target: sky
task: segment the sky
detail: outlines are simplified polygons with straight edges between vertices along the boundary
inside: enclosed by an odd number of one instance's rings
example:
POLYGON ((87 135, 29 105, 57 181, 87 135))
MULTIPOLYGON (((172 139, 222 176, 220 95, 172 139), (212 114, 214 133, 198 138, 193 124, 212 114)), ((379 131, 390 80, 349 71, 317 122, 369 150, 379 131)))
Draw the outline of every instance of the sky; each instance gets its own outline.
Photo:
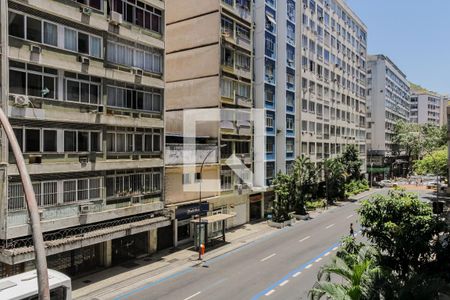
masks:
POLYGON ((420 85, 427 89, 443 94, 450 94, 450 0, 345 0, 351 8, 368 27, 368 54, 385 54, 406 74, 409 81, 420 85))

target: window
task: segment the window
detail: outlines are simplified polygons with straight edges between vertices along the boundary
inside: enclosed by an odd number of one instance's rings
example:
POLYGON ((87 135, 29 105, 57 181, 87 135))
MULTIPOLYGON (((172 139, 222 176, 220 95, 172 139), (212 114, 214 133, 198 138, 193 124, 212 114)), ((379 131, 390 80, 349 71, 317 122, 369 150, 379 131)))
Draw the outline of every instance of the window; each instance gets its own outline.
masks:
POLYGON ((226 78, 222 78, 221 81, 221 95, 224 97, 229 98, 233 98, 233 81, 230 79, 226 78))
POLYGON ((224 190, 231 190, 233 186, 232 183, 232 175, 231 170, 222 170, 221 173, 220 177, 221 181, 221 189, 224 190))
POLYGON ((44 21, 44 44, 52 45, 53 46, 57 46, 58 44, 58 38, 57 25, 47 22, 44 21))
POLYGON ((162 97, 160 89, 151 89, 138 86, 131 89, 115 86, 107 85, 107 100, 108 106, 121 108, 142 110, 147 111, 157 112, 161 112, 162 106, 162 97))
POLYGON ((238 96, 245 98, 250 99, 250 94, 251 92, 250 85, 249 85, 242 83, 238 82, 236 86, 237 87, 236 94, 238 96))
POLYGON ((42 97, 51 99, 55 99, 56 93, 57 70, 49 68, 45 68, 38 66, 10 61, 10 77, 9 84, 11 94, 20 94, 37 97, 42 97), (47 93, 43 92, 48 89, 47 93))
POLYGON ((142 133, 127 131, 125 127, 119 132, 108 132, 106 137, 107 149, 108 152, 143 152, 141 151, 150 152, 161 152, 161 134, 159 129, 147 129, 148 132, 142 133))
POLYGON ((72 101, 77 102, 88 104, 99 104, 100 101, 101 79, 96 77, 73 73, 65 72, 64 76, 65 88, 64 99, 68 101, 72 101))
POLYGON ((43 151, 46 152, 56 152, 57 150, 57 131, 55 130, 49 130, 44 129, 43 132, 43 151))
POLYGON ((82 179, 64 180, 63 183, 63 203, 69 203, 78 201, 89 200, 93 200, 101 198, 102 181, 101 178, 86 178, 82 179))
POLYGON ((294 151, 294 140, 292 139, 287 139, 286 142, 286 152, 291 153, 295 152, 294 151))
POLYGON ((158 33, 162 33, 162 11, 149 5, 139 1, 127 0, 113 0, 112 3, 112 9, 117 12, 123 15, 123 20, 124 20, 140 27, 142 27, 158 33))
POLYGON ((110 41, 108 41, 107 46, 107 59, 109 62, 123 65, 131 67, 135 67, 140 68, 146 71, 158 74, 162 72, 162 53, 158 50, 148 47, 142 46, 140 47, 144 49, 137 49, 134 47, 121 44, 110 41))
POLYGON ((243 69, 249 71, 250 69, 251 64, 251 60, 249 56, 245 54, 238 52, 236 54, 236 66, 241 69, 243 69))
POLYGON ((80 131, 64 130, 64 152, 97 152, 101 151, 100 140, 100 133, 92 131, 80 131))
POLYGON ((120 174, 107 176, 106 180, 107 192, 107 197, 110 198, 120 197, 134 195, 140 195, 149 193, 160 192, 161 190, 161 174, 160 170, 153 169, 155 170, 149 170, 144 172, 127 174, 120 174))
POLYGON ((25 30, 24 26, 25 22, 24 21, 25 17, 23 15, 12 12, 9 12, 9 35, 10 35, 21 38, 25 38, 25 30))
POLYGON ((275 127, 274 126, 274 124, 273 115, 270 114, 266 114, 266 127, 271 128, 275 127))
POLYGON ((270 154, 274 153, 274 137, 266 137, 266 151, 269 155, 270 154))
POLYGON ((287 117, 286 120, 286 126, 287 130, 294 130, 294 118, 292 117, 287 117))
POLYGON ((40 43, 41 43, 42 37, 42 25, 40 20, 34 18, 28 17, 27 18, 26 22, 27 28, 26 35, 26 39, 40 43))
POLYGON ((40 130, 38 129, 25 129, 25 152, 40 152, 41 149, 40 144, 41 146, 40 135, 40 130))

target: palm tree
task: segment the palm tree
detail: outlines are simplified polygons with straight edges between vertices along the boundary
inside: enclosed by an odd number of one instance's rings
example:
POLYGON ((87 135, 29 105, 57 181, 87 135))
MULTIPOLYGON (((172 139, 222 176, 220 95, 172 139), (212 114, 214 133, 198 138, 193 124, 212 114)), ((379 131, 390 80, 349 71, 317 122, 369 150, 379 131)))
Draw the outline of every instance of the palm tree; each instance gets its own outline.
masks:
POLYGON ((324 161, 324 166, 326 186, 326 196, 328 204, 332 204, 335 199, 344 198, 345 192, 345 184, 346 178, 345 167, 339 159, 335 158, 333 159, 328 159, 324 161))
POLYGON ((306 215, 305 202, 311 200, 316 191, 315 190, 317 187, 317 175, 318 173, 313 163, 310 158, 302 155, 294 161, 293 174, 292 174, 294 182, 293 193, 294 197, 293 202, 293 208, 297 214, 306 215))
POLYGON ((318 275, 318 281, 309 292, 310 298, 314 300, 324 298, 338 300, 353 300, 376 299, 380 299, 379 289, 378 288, 382 280, 382 269, 377 265, 376 258, 376 254, 374 248, 368 246, 364 246, 359 249, 357 254, 351 253, 344 250, 340 250, 340 257, 335 257, 330 264, 321 268, 318 275), (333 274, 343 279, 341 284, 331 278, 333 274))

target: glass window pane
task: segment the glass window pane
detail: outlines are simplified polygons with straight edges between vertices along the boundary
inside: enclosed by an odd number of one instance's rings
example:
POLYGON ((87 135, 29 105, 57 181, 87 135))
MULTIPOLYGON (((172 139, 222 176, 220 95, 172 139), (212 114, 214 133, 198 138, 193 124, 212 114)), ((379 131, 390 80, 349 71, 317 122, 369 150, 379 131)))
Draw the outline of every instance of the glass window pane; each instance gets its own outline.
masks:
POLYGON ((92 132, 90 133, 91 137, 90 146, 90 151, 93 152, 99 152, 100 150, 100 142, 99 133, 97 132, 92 132))
POLYGON ((44 130, 43 135, 43 151, 46 152, 56 152, 57 150, 57 134, 56 130, 44 130))
POLYGON ((81 102, 85 103, 89 103, 89 95, 90 97, 89 88, 89 84, 87 83, 82 82, 81 85, 81 102))
POLYGON ((101 10, 102 6, 101 5, 103 1, 101 0, 89 0, 89 6, 99 10, 101 10))
MULTIPOLYGON (((24 150, 23 147, 23 132, 22 128, 14 128, 13 130, 19 145, 21 150, 23 151, 24 150)), ((12 151, 11 147, 10 150, 11 151, 12 151)))
POLYGON ((92 84, 90 86, 90 103, 93 104, 98 104, 99 96, 99 86, 92 84))
POLYGON ((40 43, 42 39, 42 28, 41 21, 30 17, 27 17, 27 21, 26 19, 27 25, 27 39, 33 41, 38 42, 40 43))
POLYGON ((134 148, 135 152, 142 152, 142 141, 143 143, 142 138, 143 136, 140 134, 136 134, 134 138, 134 143, 135 147, 134 148))
POLYGON ((14 70, 10 70, 9 75, 9 83, 10 93, 17 94, 26 94, 26 88, 25 90, 26 80, 26 73, 24 72, 14 70))
POLYGON ((24 16, 22 15, 11 12, 9 12, 9 34, 16 37, 22 38, 26 37, 24 35, 24 16))
POLYGON ((32 96, 41 97, 42 95, 42 76, 40 75, 29 73, 28 74, 28 95, 32 96))
POLYGON ((76 132, 74 131, 65 131, 64 134, 64 151, 67 152, 72 152, 76 151, 76 132))
POLYGON ((79 82, 75 81, 67 80, 66 83, 66 100, 72 101, 76 101, 78 102, 80 98, 80 86, 79 82))
POLYGON ((55 98, 55 78, 53 77, 44 76, 44 90, 47 89, 48 89, 48 93, 43 95, 43 97, 53 99, 55 98))
POLYGON ((89 36, 86 34, 79 32, 78 33, 78 52, 82 53, 89 54, 89 36))
POLYGON ((57 25, 45 22, 44 23, 44 43, 50 45, 57 46, 57 36, 58 38, 57 29, 57 25))
POLYGON ((78 152, 85 152, 89 151, 89 132, 80 132, 82 131, 78 132, 78 152))
POLYGON ((100 38, 91 36, 90 39, 90 55, 100 58, 101 56, 101 40, 100 38))
POLYGON ((144 151, 149 152, 153 151, 152 150, 152 135, 148 134, 148 136, 146 133, 144 143, 145 143, 144 147, 144 151))
POLYGON ((160 135, 154 135, 153 138, 153 151, 157 152, 160 151, 160 135))
POLYGON ((39 152, 40 150, 40 130, 38 129, 26 129, 25 132, 25 152, 39 152))
POLYGON ((74 30, 67 28, 65 28, 64 33, 64 48, 68 50, 75 51, 77 51, 77 32, 74 30))

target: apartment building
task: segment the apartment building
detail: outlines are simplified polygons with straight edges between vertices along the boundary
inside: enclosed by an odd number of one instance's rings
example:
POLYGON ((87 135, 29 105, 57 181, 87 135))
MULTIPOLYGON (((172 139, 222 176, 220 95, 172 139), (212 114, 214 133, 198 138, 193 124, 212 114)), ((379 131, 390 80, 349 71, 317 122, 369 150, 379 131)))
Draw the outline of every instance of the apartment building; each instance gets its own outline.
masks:
POLYGON ((296 134, 299 145, 299 153, 308 156, 319 165, 327 158, 343 153, 347 145, 354 144, 359 148, 361 158, 366 166, 366 73, 367 39, 367 29, 365 25, 343 0, 302 0, 299 4, 299 29, 297 35, 300 39, 297 54, 300 63, 298 89, 299 98, 297 111, 300 117, 299 129, 296 134))
POLYGON ((296 35, 297 13, 296 1, 292 0, 285 1, 267 0, 262 0, 255 3, 255 89, 255 108, 264 110, 265 119, 264 138, 255 139, 255 147, 264 150, 259 157, 255 157, 255 181, 256 186, 269 187, 277 172, 285 172, 290 169, 295 158, 296 108, 295 102, 296 94, 296 52, 298 39, 296 35))
POLYGON ((402 121, 408 122, 410 117, 410 85, 404 73, 386 55, 368 55, 367 80, 367 121, 368 127, 367 132, 369 164, 371 167, 369 174, 381 173, 381 176, 386 170, 384 168, 386 164, 390 164, 396 159, 399 154, 395 154, 396 149, 392 141, 395 123, 401 120, 402 121))
MULTIPOLYGON (((32 0, 28 1, 15 0, 2 2, 1 33, 6 55, 2 56, 2 109, 7 113, 22 150, 33 185, 40 211, 42 228, 47 246, 48 267, 70 274, 78 274, 96 267, 116 264, 128 258, 153 252, 167 244, 167 236, 158 233, 171 224, 164 207, 163 196, 164 78, 164 2, 157 0, 118 0, 111 2, 101 0, 69 1, 32 0)), ((2 136, 1 190, 2 194, 0 221, 0 276, 5 276, 33 268, 34 256, 30 228, 22 186, 12 153, 9 152, 6 137, 2 136)))
POLYGON ((423 124, 430 123, 439 126, 445 125, 445 116, 444 118, 445 107, 447 106, 447 102, 443 96, 431 91, 425 89, 420 87, 415 86, 411 92, 411 112, 410 121, 414 123, 423 124))
POLYGON ((235 109, 241 109, 243 114, 253 107, 253 2, 249 0, 202 0, 200 6, 196 0, 173 0, 167 2, 166 17, 166 139, 166 162, 165 197, 168 207, 176 217, 173 226, 174 245, 192 240, 196 231, 193 226, 194 218, 200 214, 204 216, 203 220, 208 223, 206 238, 214 238, 222 232, 225 219, 227 228, 248 222, 253 211, 257 218, 261 218, 261 195, 252 196, 250 205, 249 195, 253 192, 251 186, 242 183, 242 177, 238 176, 226 159, 234 155, 239 159, 238 170, 246 174, 253 169, 252 148, 253 122, 234 119, 235 109), (194 137, 183 136, 184 113, 189 110, 196 110, 203 116, 211 119, 197 125, 194 137), (216 189, 207 189, 204 180, 210 180, 220 183, 216 189), (232 118, 214 119, 208 109, 220 112, 221 117, 226 114, 232 118), (187 170, 183 159, 186 155, 192 157, 191 169, 187 170), (188 185, 197 187, 193 190, 186 190, 188 185), (186 138, 191 138, 190 144, 186 146, 186 138))

